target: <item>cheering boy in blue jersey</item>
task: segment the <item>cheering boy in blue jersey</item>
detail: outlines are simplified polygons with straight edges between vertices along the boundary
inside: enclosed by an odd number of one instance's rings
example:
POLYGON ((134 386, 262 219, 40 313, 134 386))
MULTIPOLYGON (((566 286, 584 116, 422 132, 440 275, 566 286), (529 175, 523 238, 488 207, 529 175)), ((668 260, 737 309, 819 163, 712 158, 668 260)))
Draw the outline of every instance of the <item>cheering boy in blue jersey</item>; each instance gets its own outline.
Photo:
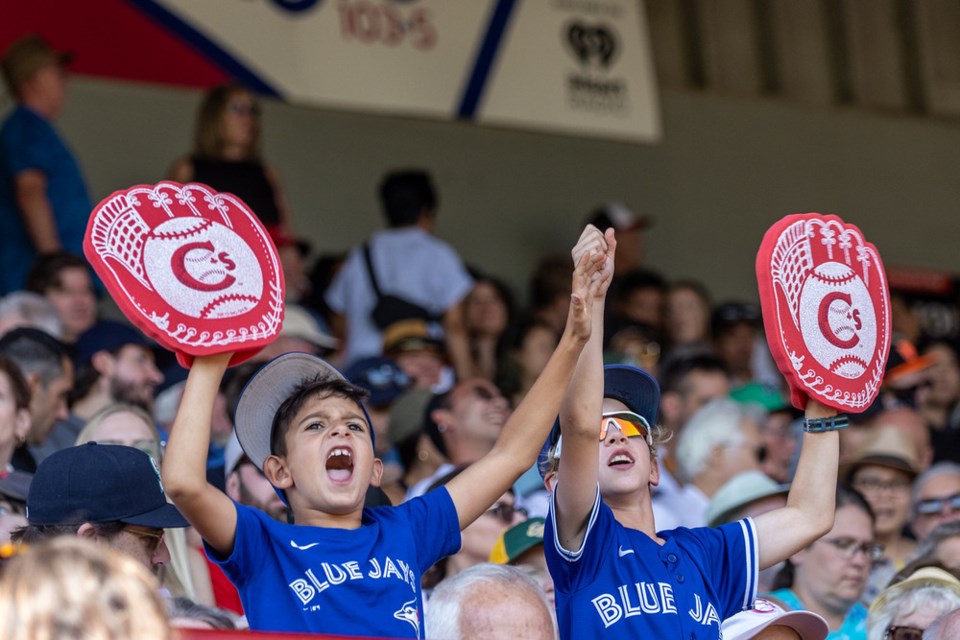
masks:
MULTIPOLYGON (((843 423, 833 410, 811 401, 807 405, 803 448, 786 508, 718 527, 657 531, 651 505, 651 490, 658 482, 655 423, 660 387, 648 373, 634 367, 602 365, 603 289, 593 305, 591 338, 582 353, 560 413, 561 437, 556 432, 546 441, 540 464, 552 496, 545 531, 545 553, 554 580, 561 638, 720 638, 720 621, 753 605, 758 570, 782 561, 832 529, 839 445, 836 431, 843 423)), ((574 252, 606 252, 608 269, 612 269, 615 242, 612 230, 603 235, 588 226, 574 252)))
POLYGON ((285 354, 265 365, 246 387, 237 410, 237 435, 248 457, 260 468, 290 506, 296 524, 281 524, 255 509, 236 504, 206 481, 206 460, 214 398, 231 354, 195 359, 165 453, 163 476, 169 496, 205 540, 207 552, 219 563, 238 588, 251 628, 261 630, 313 632, 384 637, 422 638, 420 575, 441 558, 460 550, 460 531, 483 513, 534 463, 539 445, 559 407, 591 328, 597 293, 608 287, 610 270, 604 254, 577 249, 581 258, 574 271, 570 312, 562 339, 537 382, 509 419, 492 451, 437 491, 395 507, 363 508, 367 487, 379 484, 383 464, 374 455, 372 428, 361 400, 364 392, 348 383, 333 367, 316 357, 295 353, 285 354))

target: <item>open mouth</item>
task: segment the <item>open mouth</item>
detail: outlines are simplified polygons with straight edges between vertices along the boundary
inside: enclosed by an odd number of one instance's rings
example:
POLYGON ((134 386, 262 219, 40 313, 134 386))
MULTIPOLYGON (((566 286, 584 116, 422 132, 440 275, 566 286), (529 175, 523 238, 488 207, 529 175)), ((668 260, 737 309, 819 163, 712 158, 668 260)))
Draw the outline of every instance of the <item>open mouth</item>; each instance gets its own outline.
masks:
POLYGON ((635 461, 633 457, 626 451, 621 450, 614 453, 608 460, 608 467, 625 467, 633 465, 635 461))
POLYGON ((336 483, 346 483, 351 479, 354 468, 351 449, 344 447, 336 447, 329 452, 326 462, 326 470, 329 478, 336 483))

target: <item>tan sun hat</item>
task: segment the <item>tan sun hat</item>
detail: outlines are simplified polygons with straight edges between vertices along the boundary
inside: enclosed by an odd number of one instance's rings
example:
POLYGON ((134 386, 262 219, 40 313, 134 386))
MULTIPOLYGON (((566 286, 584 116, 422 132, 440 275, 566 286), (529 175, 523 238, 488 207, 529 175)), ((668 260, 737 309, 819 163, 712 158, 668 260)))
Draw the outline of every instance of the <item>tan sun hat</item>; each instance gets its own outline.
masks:
POLYGON ((926 586, 943 586, 960 596, 960 580, 948 571, 937 567, 922 567, 903 580, 882 590, 871 604, 869 610, 870 615, 886 607, 891 599, 897 599, 910 590, 926 586))
POLYGON ((880 466, 905 472, 913 478, 921 472, 920 457, 913 440, 898 427, 881 425, 874 428, 859 448, 840 462, 838 476, 841 482, 847 483, 855 469, 866 464, 880 466))
POLYGON ((709 504, 706 516, 706 524, 710 527, 715 527, 727 522, 734 513, 753 502, 775 495, 785 495, 789 493, 790 485, 779 484, 764 473, 758 470, 748 470, 736 475, 721 487, 714 496, 709 504))

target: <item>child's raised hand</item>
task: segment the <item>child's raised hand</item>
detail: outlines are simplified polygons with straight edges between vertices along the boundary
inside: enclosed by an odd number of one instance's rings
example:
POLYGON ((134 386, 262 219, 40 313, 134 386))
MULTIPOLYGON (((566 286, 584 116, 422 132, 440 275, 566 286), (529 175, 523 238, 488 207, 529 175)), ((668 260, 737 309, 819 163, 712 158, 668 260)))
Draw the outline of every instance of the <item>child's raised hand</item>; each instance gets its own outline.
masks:
POLYGON ((592 326, 592 314, 595 304, 602 304, 603 292, 608 288, 612 270, 606 270, 607 256, 605 252, 597 253, 586 252, 581 255, 573 274, 571 299, 567 325, 572 331, 574 336, 585 341, 590 337, 592 326), (597 303, 598 298, 602 299, 597 303))
POLYGON ((603 286, 599 287, 593 292, 596 297, 604 297, 613 275, 616 244, 614 232, 612 228, 603 233, 596 226, 587 224, 571 253, 575 266, 579 266, 582 256, 589 254, 599 254, 604 255, 604 262, 601 268, 601 273, 607 277, 602 281, 603 286))

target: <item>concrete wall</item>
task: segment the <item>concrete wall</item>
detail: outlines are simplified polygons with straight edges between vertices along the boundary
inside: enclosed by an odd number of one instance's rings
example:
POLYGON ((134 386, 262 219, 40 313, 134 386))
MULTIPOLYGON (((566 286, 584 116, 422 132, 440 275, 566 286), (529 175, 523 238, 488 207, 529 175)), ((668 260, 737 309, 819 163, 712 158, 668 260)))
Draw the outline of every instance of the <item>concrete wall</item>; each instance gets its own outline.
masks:
MULTIPOLYGON (((471 125, 353 114, 267 102, 264 115, 265 155, 278 171, 288 191, 296 226, 321 251, 345 250, 382 224, 373 189, 384 171, 399 166, 424 166, 432 171, 442 194, 437 234, 457 246, 466 260, 508 280, 521 294, 532 266, 544 252, 567 251, 577 236, 582 216, 597 203, 613 199, 654 214, 659 222, 649 235, 648 262, 670 276, 702 279, 718 297, 756 297, 753 258, 765 228, 784 214, 808 211, 833 212, 858 225, 879 248, 887 264, 960 270, 954 247, 960 235, 958 163, 960 159, 960 128, 953 123, 668 91, 662 95, 665 135, 661 144, 648 146, 484 128, 471 125)), ((198 93, 77 78, 60 127, 82 162, 95 200, 134 184, 161 180, 172 161, 189 149, 198 93)))

